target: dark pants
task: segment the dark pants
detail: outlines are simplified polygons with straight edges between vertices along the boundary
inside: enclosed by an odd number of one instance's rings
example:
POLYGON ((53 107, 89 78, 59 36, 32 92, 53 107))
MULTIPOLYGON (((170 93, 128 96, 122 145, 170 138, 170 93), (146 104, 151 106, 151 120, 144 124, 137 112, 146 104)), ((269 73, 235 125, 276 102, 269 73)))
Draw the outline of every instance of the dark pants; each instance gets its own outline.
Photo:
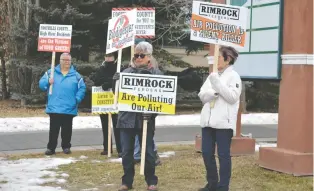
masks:
POLYGON ((216 190, 216 188, 225 191, 229 191, 229 184, 231 176, 231 160, 230 151, 231 141, 233 134, 233 130, 229 129, 216 129, 208 127, 202 129, 202 152, 204 163, 206 168, 207 176, 207 188, 210 190, 216 190), (218 178, 216 162, 215 157, 215 145, 217 144, 218 155, 220 167, 219 170, 219 183, 218 178))
MULTIPOLYGON (((124 174, 122 177, 122 184, 129 186, 127 187, 132 187, 135 173, 134 162, 133 153, 134 155, 134 146, 135 136, 138 135, 140 146, 142 143, 142 129, 136 128, 120 128, 122 148, 123 149, 122 156, 122 162, 123 166, 124 174)), ((153 147, 153 141, 154 131, 149 126, 147 129, 146 151, 145 162, 145 167, 144 171, 145 179, 147 185, 157 185, 158 181, 158 177, 155 174, 155 158, 156 156, 153 147)))
MULTIPOLYGON (((102 126, 103 138, 103 142, 104 150, 107 151, 108 151, 108 114, 101 114, 100 117, 102 126)), ((112 114, 112 121, 114 134, 116 146, 117 152, 120 153, 122 152, 120 137, 120 129, 116 128, 117 120, 117 114, 112 114)), ((112 145, 111 143, 111 147, 112 148, 112 145)), ((110 142, 112 143, 112 141, 110 142)), ((111 151, 113 150, 111 149, 111 151)))
POLYGON ((61 114, 49 114, 50 118, 50 124, 49 137, 49 141, 47 147, 49 149, 54 151, 56 148, 58 143, 58 139, 60 128, 61 126, 61 138, 62 140, 61 145, 62 149, 70 148, 71 146, 72 129, 73 115, 61 114))

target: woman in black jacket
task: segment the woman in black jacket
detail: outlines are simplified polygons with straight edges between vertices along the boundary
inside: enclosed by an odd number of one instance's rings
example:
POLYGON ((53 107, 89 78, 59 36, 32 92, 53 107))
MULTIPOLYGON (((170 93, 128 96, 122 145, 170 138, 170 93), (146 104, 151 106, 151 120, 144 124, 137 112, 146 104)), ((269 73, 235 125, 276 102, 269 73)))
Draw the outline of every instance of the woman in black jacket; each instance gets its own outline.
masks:
MULTIPOLYGON (((102 86, 102 89, 106 91, 110 89, 111 87, 113 90, 115 85, 113 79, 112 80, 113 76, 117 71, 117 59, 117 55, 118 54, 114 53, 112 54, 108 54, 105 56, 105 60, 102 64, 98 71, 96 73, 94 79, 94 85, 97 86, 102 86)), ((103 138, 103 143, 104 149, 102 153, 101 151, 101 155, 107 155, 108 153, 108 114, 100 114, 101 124, 102 124, 103 138)), ((112 114, 112 120, 115 139, 117 152, 118 152, 119 158, 121 158, 122 149, 121 146, 120 137, 120 133, 119 129, 116 128, 117 120, 117 114, 112 114)))

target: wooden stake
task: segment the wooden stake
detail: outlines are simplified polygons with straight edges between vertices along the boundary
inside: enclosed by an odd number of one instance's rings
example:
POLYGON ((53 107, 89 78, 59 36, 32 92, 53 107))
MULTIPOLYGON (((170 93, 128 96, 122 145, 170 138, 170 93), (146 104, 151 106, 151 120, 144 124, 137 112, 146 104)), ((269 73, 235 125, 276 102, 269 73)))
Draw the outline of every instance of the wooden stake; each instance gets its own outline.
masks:
POLYGON ((108 152, 108 158, 112 157, 111 156, 111 145, 112 129, 112 116, 110 112, 108 115, 108 150, 107 148, 108 152))
POLYGON ((141 162, 140 171, 140 175, 144 175, 145 165, 146 152, 146 148, 147 132, 147 125, 148 121, 146 120, 143 121, 143 126, 142 141, 141 156, 141 162))
POLYGON ((215 45, 214 58, 213 68, 213 72, 218 72, 218 63, 219 53, 220 45, 215 45))
MULTIPOLYGON (((119 84, 119 80, 117 80, 115 86, 115 90, 114 105, 114 106, 117 111, 118 107, 117 103, 118 101, 118 92, 119 84)), ((117 72, 120 72, 121 68, 122 56, 122 49, 119 49, 118 52, 118 57, 117 68, 117 72)))
POLYGON ((131 46, 131 53, 130 64, 131 66, 132 62, 135 50, 135 45, 131 46))
MULTIPOLYGON (((50 77, 49 78, 53 79, 54 77, 55 63, 55 58, 56 52, 52 52, 52 56, 51 69, 50 77)), ((52 94, 53 84, 50 84, 49 92, 50 96, 52 94)))

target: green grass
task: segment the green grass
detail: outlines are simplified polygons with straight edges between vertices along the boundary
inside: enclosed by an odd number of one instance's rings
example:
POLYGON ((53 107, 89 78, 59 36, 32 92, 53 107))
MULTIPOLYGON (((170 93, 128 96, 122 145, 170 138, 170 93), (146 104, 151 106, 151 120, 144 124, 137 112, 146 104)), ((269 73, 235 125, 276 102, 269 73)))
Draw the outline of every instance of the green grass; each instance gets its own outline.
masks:
MULTIPOLYGON (((73 164, 66 165, 62 165, 55 171, 59 172, 61 171, 70 175, 67 179, 67 184, 48 183, 49 186, 60 186, 71 191, 77 191, 89 188, 99 188, 97 190, 116 191, 121 182, 122 170, 122 166, 118 163, 107 163, 108 157, 99 155, 100 151, 77 151, 72 153, 70 157, 78 158, 82 155, 89 157, 73 164), (92 161, 101 161, 97 163, 92 161)), ((313 190, 312 177, 297 177, 268 170, 259 167, 257 163, 258 155, 251 156, 235 157, 232 160, 233 167, 230 191, 308 191, 313 190)), ((159 146, 159 152, 170 151, 175 151, 176 155, 169 158, 162 158, 162 165, 157 167, 156 173, 159 178, 159 191, 194 191, 201 187, 205 184, 205 170, 201 154, 194 152, 194 145, 177 145, 175 146, 159 146)), ((143 176, 139 175, 139 165, 137 165, 134 183, 134 191, 146 190, 146 187, 143 176)), ((12 156, 8 158, 13 160, 21 158, 39 158, 44 156, 41 154, 34 155, 28 155, 12 156)), ((65 158, 70 156, 58 153, 55 157, 60 157, 65 158)), ((116 158, 115 154, 112 158, 116 158)))

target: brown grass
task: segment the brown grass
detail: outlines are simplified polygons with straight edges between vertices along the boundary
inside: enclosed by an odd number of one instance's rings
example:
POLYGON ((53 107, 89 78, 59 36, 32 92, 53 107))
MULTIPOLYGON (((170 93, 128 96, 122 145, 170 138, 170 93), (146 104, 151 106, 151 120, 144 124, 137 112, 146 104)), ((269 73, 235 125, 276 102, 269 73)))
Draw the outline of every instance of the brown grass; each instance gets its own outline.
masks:
MULTIPOLYGON (((254 156, 236 157, 232 159, 233 164, 232 177, 230 191, 308 191, 313 190, 312 181, 312 177, 296 177, 289 175, 263 169, 256 162, 259 155, 252 155, 254 156)), ((159 152, 170 151, 175 151, 176 155, 169 158, 162 158, 162 165, 157 167, 156 173, 159 178, 159 191, 194 191, 205 185, 205 172, 201 154, 195 153, 193 145, 177 145, 175 146, 159 146, 159 152)), ((116 191, 121 182, 122 170, 121 164, 117 163, 110 163, 106 161, 107 157, 99 155, 100 151, 78 151, 72 153, 71 157, 79 158, 81 155, 88 156, 88 158, 72 164, 59 166, 57 171, 61 171, 70 175, 66 184, 61 185, 62 187, 71 191, 77 191, 89 188, 98 188, 98 190, 111 191, 116 191), (102 161, 99 163, 92 162, 95 160, 102 161)), ((139 165, 137 165, 134 186, 134 191, 144 191, 146 187, 143 176, 139 175, 139 165)), ((11 157, 10 159, 15 159, 29 157, 44 157, 41 155, 24 155, 11 157)), ((70 157, 63 154, 58 153, 55 157, 70 157)), ((49 186, 60 186, 56 184, 49 184, 49 186)), ((117 156, 115 154, 113 158, 117 156)))

